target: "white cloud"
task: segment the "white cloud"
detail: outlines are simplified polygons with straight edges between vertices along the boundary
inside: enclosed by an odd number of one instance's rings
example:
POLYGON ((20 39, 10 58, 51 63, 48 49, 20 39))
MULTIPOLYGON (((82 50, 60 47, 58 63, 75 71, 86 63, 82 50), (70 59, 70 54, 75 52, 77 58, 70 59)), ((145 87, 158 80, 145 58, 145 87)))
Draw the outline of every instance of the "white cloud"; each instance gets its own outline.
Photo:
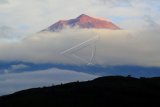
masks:
POLYGON ((66 70, 54 69, 55 68, 41 71, 32 72, 18 73, 13 73, 0 75, 0 95, 9 94, 18 91, 30 88, 41 87, 46 86, 50 86, 54 84, 54 85, 64 83, 79 81, 84 81, 91 80, 98 77, 99 76, 93 75, 82 73, 80 73, 73 71, 66 70))
MULTIPOLYGON (((61 55, 61 51, 62 52, 79 44, 85 41, 98 35, 100 36, 100 40, 97 43, 97 47, 95 59, 97 64, 104 65, 104 66, 113 65, 128 65, 151 66, 160 66, 160 60, 159 53, 160 55, 159 44, 159 39, 160 41, 159 34, 159 30, 154 29, 150 29, 138 31, 112 30, 95 30, 86 30, 88 29, 80 30, 72 29, 68 29, 61 32, 49 33, 45 33, 37 34, 30 36, 19 42, 13 43, 1 43, 0 46, 0 52, 1 50, 0 59, 2 61, 22 61, 36 63, 50 63, 73 64, 87 64, 79 58, 76 58, 72 56, 67 56, 61 55)), ((88 46, 88 47, 77 50, 76 54, 77 54, 85 59, 89 59, 91 56, 91 50, 92 48, 88 46)))

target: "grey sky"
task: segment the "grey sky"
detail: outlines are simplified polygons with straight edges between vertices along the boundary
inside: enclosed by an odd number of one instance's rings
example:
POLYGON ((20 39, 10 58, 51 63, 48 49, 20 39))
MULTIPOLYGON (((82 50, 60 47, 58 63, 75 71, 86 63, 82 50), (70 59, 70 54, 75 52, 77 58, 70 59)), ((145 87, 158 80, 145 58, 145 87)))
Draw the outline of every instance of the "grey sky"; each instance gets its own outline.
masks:
MULTIPOLYGON (((88 15, 106 18, 112 19, 113 21, 114 22, 122 28, 127 29, 139 29, 144 28, 144 27, 148 22, 142 18, 145 16, 149 16, 151 20, 155 21, 158 24, 160 24, 160 18, 159 20, 160 15, 159 10, 160 12, 160 1, 158 0, 68 0, 64 2, 64 0, 12 0, 8 0, 9 4, 1 4, 0 9, 0 26, 8 26, 15 29, 18 29, 20 32, 16 32, 21 34, 21 32, 22 32, 26 34, 30 33, 34 33, 39 31, 49 26, 57 21, 61 19, 69 19, 74 18, 83 13, 88 15)), ((1 0, 1 3, 5 1, 1 0)))
POLYGON ((0 0, 0 5, 6 3, 8 3, 8 0, 0 0))

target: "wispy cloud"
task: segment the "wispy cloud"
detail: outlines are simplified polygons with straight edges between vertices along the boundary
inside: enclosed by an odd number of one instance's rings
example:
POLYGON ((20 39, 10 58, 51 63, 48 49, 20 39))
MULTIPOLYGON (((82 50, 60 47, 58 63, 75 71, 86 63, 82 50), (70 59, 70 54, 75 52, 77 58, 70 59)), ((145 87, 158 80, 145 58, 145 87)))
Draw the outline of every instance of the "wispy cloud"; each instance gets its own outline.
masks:
POLYGON ((102 4, 112 7, 116 7, 114 6, 118 7, 117 6, 123 7, 128 6, 132 6, 131 1, 132 0, 97 0, 97 2, 101 2, 102 4))
POLYGON ((5 38, 10 38, 10 39, 15 37, 16 35, 15 36, 14 32, 13 28, 12 28, 8 26, 0 26, 0 39, 5 38))

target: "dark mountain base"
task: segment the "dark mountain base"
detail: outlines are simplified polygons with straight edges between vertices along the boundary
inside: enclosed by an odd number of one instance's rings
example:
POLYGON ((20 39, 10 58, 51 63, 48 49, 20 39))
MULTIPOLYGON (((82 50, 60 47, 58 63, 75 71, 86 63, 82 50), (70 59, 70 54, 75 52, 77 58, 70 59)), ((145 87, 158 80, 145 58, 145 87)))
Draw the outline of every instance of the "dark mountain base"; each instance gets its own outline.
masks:
POLYGON ((0 107, 160 107, 160 78, 142 78, 138 79, 129 77, 122 77, 116 76, 118 77, 103 77, 96 79, 92 81, 84 82, 77 82, 61 85, 49 87, 31 89, 15 93, 11 95, 0 97, 0 107))

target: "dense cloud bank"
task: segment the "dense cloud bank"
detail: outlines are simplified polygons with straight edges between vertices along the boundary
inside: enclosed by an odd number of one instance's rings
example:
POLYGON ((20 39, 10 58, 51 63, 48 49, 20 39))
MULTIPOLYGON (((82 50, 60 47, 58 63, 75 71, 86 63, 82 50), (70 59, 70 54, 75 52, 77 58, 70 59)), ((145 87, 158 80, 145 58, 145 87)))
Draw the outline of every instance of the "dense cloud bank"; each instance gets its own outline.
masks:
POLYGON ((158 30, 144 30, 138 31, 116 30, 109 30, 97 29, 99 30, 94 29, 90 30, 84 29, 79 30, 77 29, 68 29, 61 32, 44 32, 33 35, 31 35, 24 39, 18 42, 10 43, 0 43, 0 61, 20 61, 36 63, 49 63, 72 64, 87 64, 92 56, 92 49, 96 47, 96 52, 95 50, 94 56, 93 63, 105 66, 112 65, 128 65, 151 66, 160 66, 160 60, 159 53, 160 55, 159 43, 160 39, 158 30), (66 51, 66 54, 61 54, 66 51))

